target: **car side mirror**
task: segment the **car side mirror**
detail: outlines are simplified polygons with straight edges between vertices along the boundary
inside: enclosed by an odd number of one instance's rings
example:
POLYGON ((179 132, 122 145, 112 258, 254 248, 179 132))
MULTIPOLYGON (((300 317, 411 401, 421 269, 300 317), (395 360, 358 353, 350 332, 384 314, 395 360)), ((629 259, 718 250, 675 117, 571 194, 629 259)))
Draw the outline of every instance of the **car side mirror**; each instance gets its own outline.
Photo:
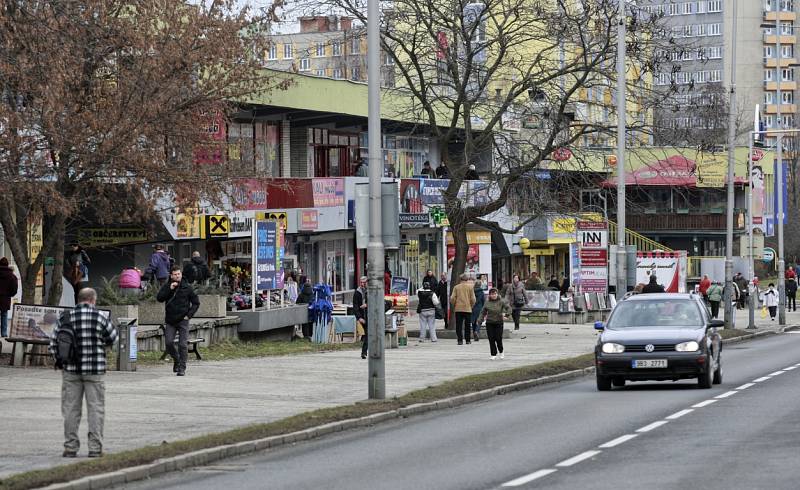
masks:
POLYGON ((709 323, 709 327, 712 328, 723 328, 725 324, 723 320, 714 319, 709 323))
POLYGON ((594 329, 596 330, 603 331, 605 327, 602 321, 596 321, 594 324, 594 329))

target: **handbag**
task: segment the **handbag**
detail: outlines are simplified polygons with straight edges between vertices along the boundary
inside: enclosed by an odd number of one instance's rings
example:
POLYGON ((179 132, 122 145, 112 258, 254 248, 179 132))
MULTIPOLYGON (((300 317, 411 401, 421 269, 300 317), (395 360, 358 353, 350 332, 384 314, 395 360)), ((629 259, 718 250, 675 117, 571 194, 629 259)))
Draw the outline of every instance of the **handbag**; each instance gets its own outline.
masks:
POLYGON ((443 309, 441 305, 441 304, 435 306, 435 319, 444 319, 445 317, 443 309))
POLYGON ((768 311, 767 313, 767 308, 768 307, 764 306, 761 311, 761 317, 762 319, 767 317, 768 311))

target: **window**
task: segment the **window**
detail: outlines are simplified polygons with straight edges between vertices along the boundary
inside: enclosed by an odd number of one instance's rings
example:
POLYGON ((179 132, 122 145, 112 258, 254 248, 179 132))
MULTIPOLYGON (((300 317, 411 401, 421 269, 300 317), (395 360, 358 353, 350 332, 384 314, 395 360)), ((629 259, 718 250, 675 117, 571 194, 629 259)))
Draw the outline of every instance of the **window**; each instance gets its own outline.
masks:
POLYGON ((724 49, 720 46, 712 46, 714 47, 709 47, 707 51, 708 59, 721 59, 722 57, 722 49, 724 49))
POLYGON ((361 41, 360 37, 355 37, 351 39, 351 52, 352 54, 356 54, 360 53, 360 41, 361 41))
POLYGON ((791 23, 786 23, 782 22, 780 26, 781 28, 780 30, 782 35, 792 35, 793 33, 793 27, 791 23))
POLYGON ((782 70, 782 80, 785 81, 794 81, 794 69, 792 68, 785 69, 787 68, 783 69, 782 70))
POLYGON ((764 81, 768 82, 774 80, 774 70, 770 69, 766 69, 765 71, 764 69, 764 81))
POLYGON ((310 71, 310 59, 308 58, 302 58, 300 61, 300 66, 299 71, 301 72, 305 72, 310 71))
POLYGON ((721 82, 722 78, 722 75, 721 70, 713 70, 709 71, 709 81, 712 82, 721 82))
POLYGON ((723 12, 722 11, 722 1, 720 0, 708 0, 707 11, 709 13, 723 12))
POLYGON ((765 104, 773 104, 775 99, 775 93, 773 92, 765 92, 764 96, 764 100, 765 104))
POLYGON ((700 0, 697 2, 697 6, 696 13, 700 14, 706 12, 706 0, 700 0))
POLYGON ((286 59, 292 59, 293 57, 293 47, 292 43, 285 43, 284 46, 283 58, 286 59))
POLYGON ((707 35, 706 25, 704 24, 697 24, 695 27, 695 33, 698 37, 707 35))
POLYGON ((770 115, 765 115, 764 117, 765 127, 770 128, 774 127, 774 116, 770 115))
POLYGON ((794 102, 794 93, 791 91, 782 91, 781 94, 782 103, 785 104, 793 104, 794 102))
POLYGON ((324 42, 317 42, 316 45, 316 51, 315 56, 318 57, 324 57, 325 55, 325 46, 324 42))
POLYGON ((275 44, 270 44, 268 52, 268 58, 269 60, 273 60, 277 59, 277 45, 275 44))
POLYGON ((333 78, 336 79, 341 79, 342 77, 342 70, 339 68, 337 68, 333 70, 333 78))
POLYGON ((316 73, 316 76, 322 77, 326 76, 325 74, 325 70, 323 69, 317 69, 315 73, 316 73))
POLYGON ((685 61, 691 61, 693 58, 693 52, 690 50, 685 50, 682 54, 682 60, 685 61))
POLYGON ((693 29, 692 25, 685 25, 683 29, 683 36, 686 37, 692 37, 693 35, 693 29))
POLYGON ((781 56, 783 59, 787 59, 794 58, 794 46, 792 45, 782 45, 781 48, 781 56))
POLYGON ((706 71, 700 71, 695 73, 694 77, 694 81, 697 83, 705 83, 707 78, 708 72, 706 71))
POLYGON ((767 59, 773 58, 773 46, 764 46, 763 48, 764 54, 764 58, 767 59))
POLYGON ((384 59, 384 66, 386 66, 395 65, 394 60, 391 55, 392 54, 386 53, 385 52, 384 59))
POLYGON ((668 6, 667 15, 672 16, 679 15, 680 13, 680 5, 678 4, 670 3, 668 6))
POLYGON ((360 68, 361 67, 353 67, 351 70, 351 80, 358 81, 361 79, 360 68))
POLYGON ((337 41, 338 42, 333 42, 332 47, 332 55, 335 56, 340 56, 341 54, 341 43, 337 41))
POLYGON ((720 36, 721 34, 721 24, 719 23, 713 23, 707 25, 708 36, 720 36))
POLYGON ((689 15, 693 13, 693 6, 694 6, 693 2, 687 2, 683 4, 683 14, 685 15, 689 15))

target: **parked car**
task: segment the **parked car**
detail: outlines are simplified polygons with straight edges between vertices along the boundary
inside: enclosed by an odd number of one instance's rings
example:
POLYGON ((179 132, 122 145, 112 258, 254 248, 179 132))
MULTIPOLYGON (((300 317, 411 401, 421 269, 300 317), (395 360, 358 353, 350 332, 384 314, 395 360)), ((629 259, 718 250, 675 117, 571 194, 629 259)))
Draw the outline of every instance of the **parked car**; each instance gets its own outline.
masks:
POLYGON ((722 382, 721 339, 717 329, 724 326, 724 322, 712 319, 700 296, 695 294, 657 293, 635 295, 619 302, 606 323, 596 322, 595 328, 602 331, 595 349, 595 358, 597 389, 601 391, 611 390, 612 386, 622 387, 628 381, 697 379, 699 388, 707 388, 722 382))

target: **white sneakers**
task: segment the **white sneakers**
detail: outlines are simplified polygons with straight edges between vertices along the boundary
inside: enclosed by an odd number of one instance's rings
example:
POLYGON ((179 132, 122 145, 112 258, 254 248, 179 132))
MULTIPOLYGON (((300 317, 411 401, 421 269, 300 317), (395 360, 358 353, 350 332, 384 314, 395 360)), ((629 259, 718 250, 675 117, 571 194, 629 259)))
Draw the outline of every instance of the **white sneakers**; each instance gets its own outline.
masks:
POLYGON ((490 360, 495 360, 498 358, 495 356, 490 356, 490 360))
MULTIPOLYGON (((505 359, 504 353, 500 353, 499 356, 500 360, 505 359)), ((490 356, 490 360, 496 360, 498 356, 490 356)))
POLYGON ((499 355, 500 359, 504 359, 505 358, 504 353, 500 353, 499 355))

